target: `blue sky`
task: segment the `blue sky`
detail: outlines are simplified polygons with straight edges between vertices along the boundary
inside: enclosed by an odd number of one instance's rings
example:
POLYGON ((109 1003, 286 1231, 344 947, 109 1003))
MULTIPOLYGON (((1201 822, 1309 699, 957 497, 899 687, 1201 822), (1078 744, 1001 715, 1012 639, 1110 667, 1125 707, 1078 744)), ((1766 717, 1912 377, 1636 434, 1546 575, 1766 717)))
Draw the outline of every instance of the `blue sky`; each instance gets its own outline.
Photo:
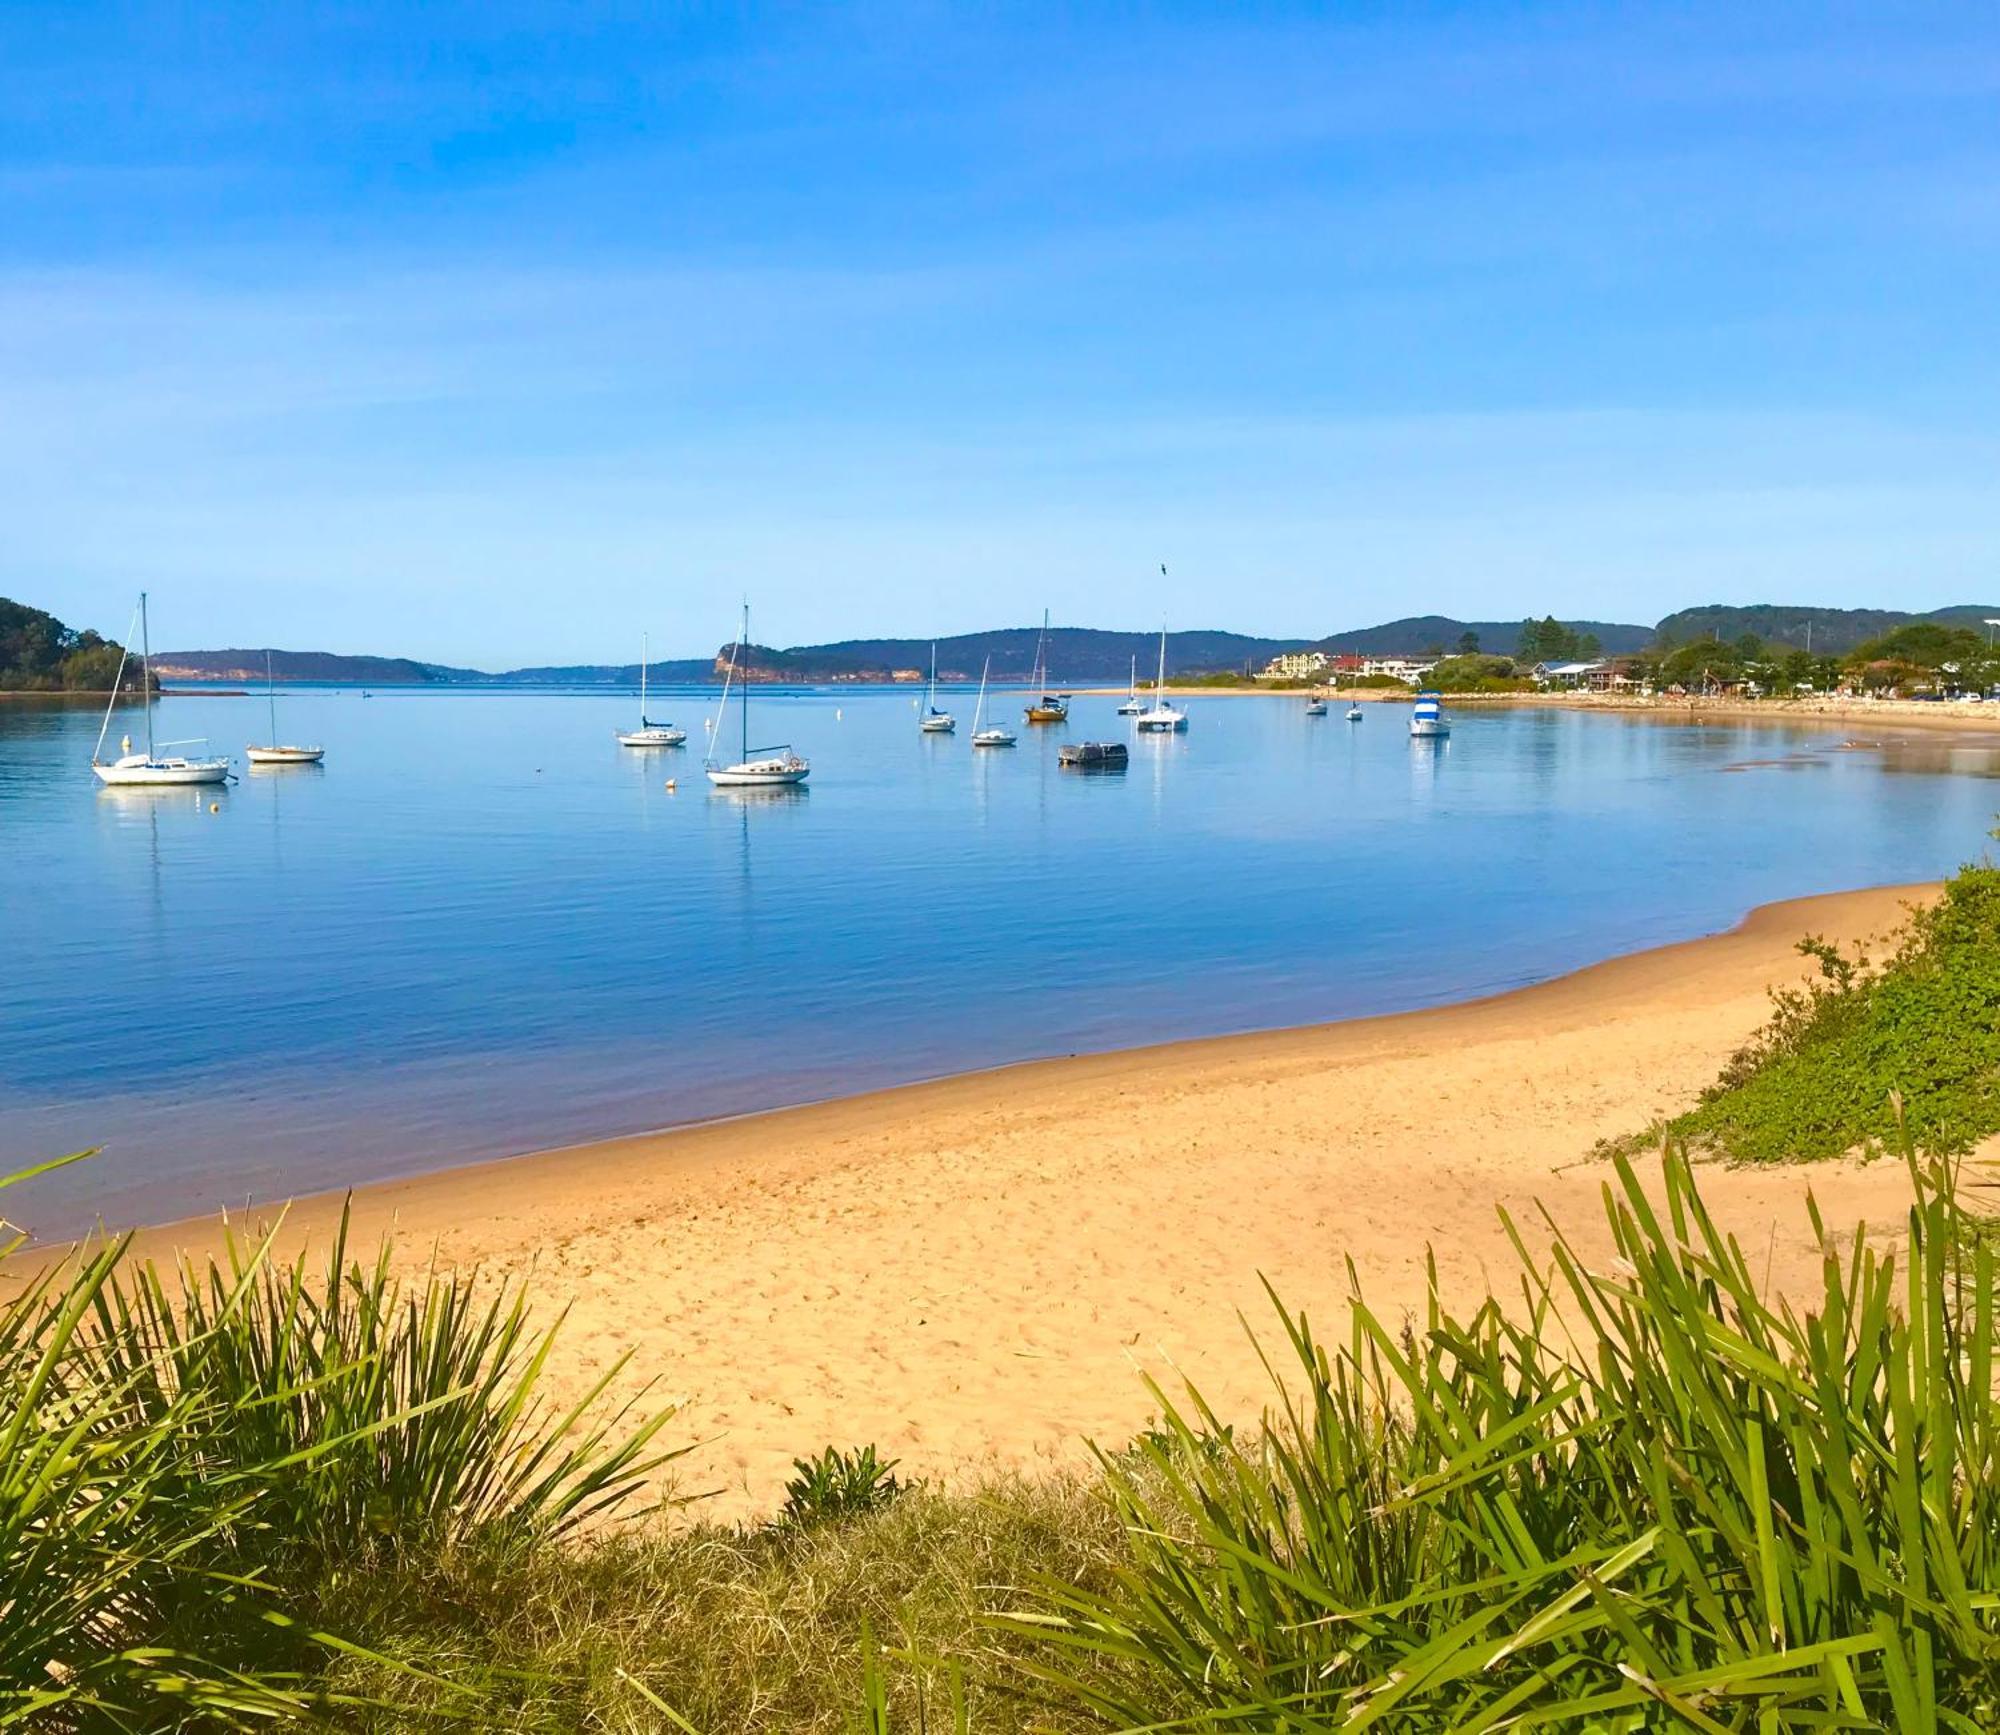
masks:
POLYGON ((116 632, 145 583, 166 643, 373 650, 484 664, 633 656, 641 627, 670 655, 720 643, 746 590, 764 640, 949 632, 1035 619, 1315 634, 1408 612, 1642 619, 1711 599, 1933 605, 2000 598, 2000 23, 1991 7, 1606 6, 696 8, 490 4, 10 6, 0 27, 0 591, 116 632))

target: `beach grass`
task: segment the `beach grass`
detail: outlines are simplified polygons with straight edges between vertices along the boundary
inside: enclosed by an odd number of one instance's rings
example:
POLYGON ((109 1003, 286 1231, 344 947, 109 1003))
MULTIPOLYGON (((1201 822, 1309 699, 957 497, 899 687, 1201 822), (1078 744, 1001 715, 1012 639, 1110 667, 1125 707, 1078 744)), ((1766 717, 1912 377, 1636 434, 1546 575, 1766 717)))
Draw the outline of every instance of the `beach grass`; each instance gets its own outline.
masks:
POLYGON ((1333 1338, 1271 1296, 1263 1425, 1216 1413, 1196 1388, 1156 1388, 1159 1422, 1078 1474, 909 1484, 860 1449, 802 1459, 792 1507, 765 1522, 725 1525, 646 1508, 641 1479, 664 1473, 665 1410, 541 1411, 534 1395, 553 1340, 528 1328, 521 1296, 455 1273, 395 1282, 387 1256, 275 1262, 267 1240, 167 1278, 112 1243, 34 1277, 0 1317, 0 1726, 745 1731, 1384 1730, 1988 1730, 2000 1725, 2000 1407, 1995 1404, 1995 1238, 1961 1203, 1958 1172, 1902 1142, 1911 1202, 1899 1234, 1879 1240, 1810 1218, 1825 1257, 1817 1293, 1781 1301, 1707 1210, 1684 1151, 1607 1171, 1602 1258, 1551 1222, 1508 1224, 1518 1256, 1510 1286, 1468 1313, 1379 1318, 1361 1296, 1333 1338))

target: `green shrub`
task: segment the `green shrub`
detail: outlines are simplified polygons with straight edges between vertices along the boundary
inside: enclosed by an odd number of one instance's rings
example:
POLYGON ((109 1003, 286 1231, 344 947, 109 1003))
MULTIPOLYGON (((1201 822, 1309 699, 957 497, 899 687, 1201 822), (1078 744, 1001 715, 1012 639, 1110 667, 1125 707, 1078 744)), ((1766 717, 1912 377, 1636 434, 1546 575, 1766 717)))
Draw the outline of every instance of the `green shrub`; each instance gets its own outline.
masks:
POLYGON ((1217 1450, 1218 1419, 1195 1390, 1165 1412, 1176 1446, 1146 1445, 1143 1472, 1107 1455, 1102 1468, 1123 1515, 1129 1555, 1107 1590, 1049 1584, 1043 1617, 1008 1624, 1060 1648, 1026 1663, 1054 1692, 1091 1706, 1109 1727, 1435 1735, 1444 1730, 1992 1730, 2000 1723, 2000 1429, 1996 1428, 1993 1249, 1966 1227, 1940 1175, 1920 1173, 1903 1261, 1858 1241, 1848 1256, 1829 1249, 1819 1307, 1805 1314, 1765 1299, 1757 1273, 1704 1209, 1686 1158, 1667 1158, 1659 1208, 1623 1161, 1607 1202, 1614 1258, 1607 1266, 1558 1235, 1551 1267, 1519 1247, 1523 1305, 1510 1317, 1493 1300, 1461 1320, 1433 1300, 1419 1330, 1392 1330, 1359 1302, 1345 1347, 1328 1346, 1302 1318, 1284 1317, 1290 1354, 1273 1363, 1274 1417, 1260 1442, 1217 1450))
POLYGON ((1905 1132, 1920 1151, 1955 1155, 2000 1128, 2000 870, 1982 863, 1965 867, 1947 883, 1939 903, 1913 911, 1886 958, 1874 963, 1862 953, 1845 954, 1818 938, 1801 942, 1801 950, 1819 962, 1821 978, 1802 989, 1777 992, 1770 1022, 1735 1056, 1694 1108, 1626 1145, 1667 1136, 1735 1159, 1755 1161, 1818 1159, 1887 1145, 1905 1132))
POLYGON ((781 1522, 802 1526, 843 1519, 885 1506, 907 1490, 894 1474, 896 1460, 880 1461, 874 1444, 849 1451, 841 1451, 829 1445, 818 1458, 794 1460, 795 1475, 787 1482, 781 1522))
POLYGON ((434 1274, 407 1288, 390 1279, 386 1246, 370 1266, 347 1265, 344 1221, 318 1282, 304 1260, 274 1264, 269 1243, 230 1242, 226 1264, 183 1268, 172 1286, 118 1240, 45 1266, 0 1304, 0 1726, 162 1728, 193 1721, 216 1727, 354 1705, 312 1679, 347 1642, 322 1631, 315 1612, 344 1581, 474 1548, 491 1560, 542 1546, 627 1499, 665 1458, 645 1451, 671 1411, 634 1422, 627 1407, 597 1421, 604 1382, 560 1415, 539 1403, 538 1384, 554 1333, 530 1334, 519 1295, 485 1296, 475 1276, 434 1274))

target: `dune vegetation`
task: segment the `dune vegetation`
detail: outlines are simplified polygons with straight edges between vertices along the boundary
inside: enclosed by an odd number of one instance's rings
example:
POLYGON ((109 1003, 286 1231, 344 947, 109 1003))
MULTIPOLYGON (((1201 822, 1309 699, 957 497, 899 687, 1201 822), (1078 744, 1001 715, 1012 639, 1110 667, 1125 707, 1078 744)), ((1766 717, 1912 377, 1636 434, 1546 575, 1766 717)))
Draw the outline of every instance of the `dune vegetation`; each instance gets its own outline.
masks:
POLYGON ((1801 1161, 1889 1149, 1906 1137, 1922 1154, 1959 1155, 2000 1129, 2000 869, 1984 862, 1965 866, 1946 883, 1938 902, 1914 909, 1881 956, 1840 949, 1815 936, 1801 941, 1800 951, 1818 962, 1820 977, 1803 987, 1774 992, 1772 1015, 1691 1109, 1622 1143, 1629 1152, 1669 1139, 1737 1161, 1801 1161))
POLYGON ((1621 1158, 1605 1199, 1615 1258, 1597 1264, 1551 1225, 1514 1228, 1518 1293, 1467 1315, 1383 1320, 1359 1303, 1335 1340, 1273 1303, 1265 1426, 1233 1428, 1193 1391, 1158 1391, 1158 1424, 1078 1477, 922 1486, 858 1451, 803 1459, 786 1508, 761 1525, 716 1525, 647 1493, 672 1473, 672 1411, 591 1401, 555 1414, 537 1396, 555 1336, 530 1324, 522 1296, 443 1271, 397 1282, 385 1249, 282 1265, 258 1242, 207 1268, 159 1273, 114 1241, 17 1278, 0 1310, 0 1727, 800 1731, 1363 1730, 1988 1730, 2000 1723, 2000 1418, 1994 1399, 1994 1246, 1941 1167, 1914 1157, 1907 1233, 1890 1247, 1814 1222, 1828 1256, 1810 1309, 1778 1304, 1704 1209, 1694 1168, 1671 1151, 1648 1180, 1621 1158))

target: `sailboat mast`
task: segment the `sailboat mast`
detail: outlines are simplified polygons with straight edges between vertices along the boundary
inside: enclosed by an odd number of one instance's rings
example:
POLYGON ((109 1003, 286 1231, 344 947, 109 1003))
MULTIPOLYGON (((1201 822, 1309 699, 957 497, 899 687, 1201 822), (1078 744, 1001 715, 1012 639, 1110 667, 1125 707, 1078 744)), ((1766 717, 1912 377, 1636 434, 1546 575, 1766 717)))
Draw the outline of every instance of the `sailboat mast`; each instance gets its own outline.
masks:
POLYGON ((150 685, 150 648, 147 594, 142 590, 140 600, 142 650, 141 667, 141 691, 146 725, 147 757, 149 764, 156 759, 150 685))
POLYGON ((278 736, 275 719, 275 696, 272 653, 268 647, 266 654, 267 668, 267 701, 269 709, 270 737, 273 744, 277 744, 278 736))
MULTIPOLYGON (((747 669, 741 685, 742 746, 741 761, 747 763, 749 758, 748 739, 748 714, 747 669)), ((749 628, 749 607, 746 599, 743 608, 742 629, 739 643, 741 647, 747 647, 749 628)))
POLYGON ((647 710, 647 681, 649 657, 649 635, 642 631, 641 728, 648 727, 647 710))
POLYGON ((982 674, 973 723, 973 732, 975 736, 979 733, 980 724, 991 659, 990 653, 986 658, 982 668, 982 674))
POLYGON ((1163 702, 1165 656, 1166 642, 1166 630, 1164 622, 1160 640, 1158 672, 1156 679, 1155 700, 1156 707, 1163 702))

